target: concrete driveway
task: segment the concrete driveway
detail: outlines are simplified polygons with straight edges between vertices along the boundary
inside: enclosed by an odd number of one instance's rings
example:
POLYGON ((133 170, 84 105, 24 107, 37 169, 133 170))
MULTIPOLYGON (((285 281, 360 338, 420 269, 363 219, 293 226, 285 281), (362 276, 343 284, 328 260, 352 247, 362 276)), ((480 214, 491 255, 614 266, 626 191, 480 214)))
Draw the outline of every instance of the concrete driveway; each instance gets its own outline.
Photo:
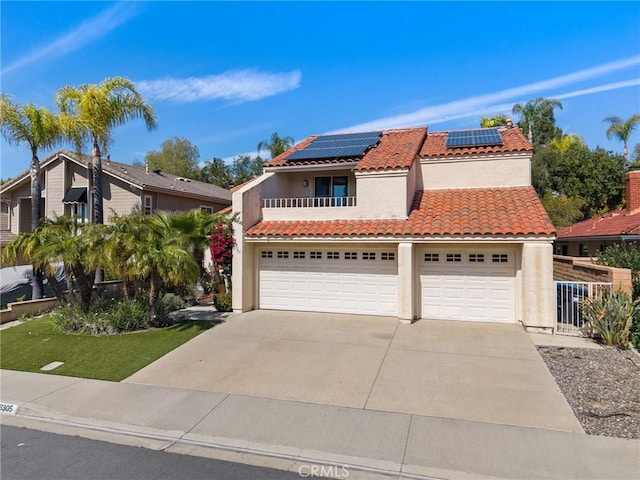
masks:
POLYGON ((395 318, 383 317, 272 311, 254 311, 232 317, 225 323, 207 331, 128 378, 124 382, 176 387, 257 397, 393 412, 577 432, 583 432, 580 425, 526 332, 518 325, 489 324, 468 322, 420 321, 410 325, 400 324, 395 318))

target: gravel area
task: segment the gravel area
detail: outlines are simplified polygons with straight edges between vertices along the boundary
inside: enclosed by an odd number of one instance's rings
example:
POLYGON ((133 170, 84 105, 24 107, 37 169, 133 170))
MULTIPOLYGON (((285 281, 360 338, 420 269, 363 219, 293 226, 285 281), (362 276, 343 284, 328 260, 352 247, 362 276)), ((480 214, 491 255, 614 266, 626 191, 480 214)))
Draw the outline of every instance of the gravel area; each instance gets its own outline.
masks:
POLYGON ((600 349, 587 349, 540 346, 539 351, 586 433, 596 435, 640 439, 640 357, 633 351, 607 347, 600 349))

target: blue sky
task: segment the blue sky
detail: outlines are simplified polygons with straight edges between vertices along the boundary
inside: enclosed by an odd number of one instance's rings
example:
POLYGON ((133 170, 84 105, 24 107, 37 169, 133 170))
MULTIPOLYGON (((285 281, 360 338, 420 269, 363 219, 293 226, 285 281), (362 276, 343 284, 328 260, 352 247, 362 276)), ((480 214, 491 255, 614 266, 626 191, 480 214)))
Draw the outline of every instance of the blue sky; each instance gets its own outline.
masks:
MULTIPOLYGON (((99 82, 109 76, 125 76, 135 82, 157 113, 159 128, 149 134, 139 119, 117 128, 109 151, 113 160, 131 164, 176 135, 188 139, 199 148, 201 162, 216 156, 228 159, 243 153, 255 154, 256 144, 274 132, 300 141, 312 134, 427 125, 431 131, 478 127, 480 115, 509 114, 513 105, 541 96, 561 100, 565 109, 556 113, 557 123, 566 133, 580 134, 590 146, 621 152, 622 144, 606 139, 604 117, 614 115, 626 118, 640 111, 640 2, 471 2, 301 2, 13 2, 1 0, 1 90, 21 103, 31 102, 54 109, 53 97, 60 86, 99 82)), ((1 178, 11 177, 28 168, 30 153, 27 147, 10 147, 1 141, 1 178)), ((640 141, 640 131, 633 133, 630 148, 640 141)))

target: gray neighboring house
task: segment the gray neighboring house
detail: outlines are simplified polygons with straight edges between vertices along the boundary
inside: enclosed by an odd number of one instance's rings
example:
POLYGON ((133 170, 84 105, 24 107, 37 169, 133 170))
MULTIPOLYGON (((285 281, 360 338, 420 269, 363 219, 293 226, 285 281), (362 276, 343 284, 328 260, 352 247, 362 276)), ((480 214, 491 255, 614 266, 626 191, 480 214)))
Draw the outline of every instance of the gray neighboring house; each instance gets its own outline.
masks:
MULTIPOLYGON (((186 211, 197 207, 214 213, 231 206, 231 194, 228 190, 215 185, 184 178, 159 171, 103 159, 103 204, 105 224, 114 212, 120 214, 127 214, 138 205, 149 215, 157 210, 170 211, 186 211)), ((41 209, 43 217, 52 218, 56 216, 78 216, 83 222, 89 222, 92 217, 92 157, 61 149, 41 162, 41 182, 42 186, 41 209)), ((28 170, 0 186, 0 248, 10 242, 18 233, 31 231, 30 175, 28 170)))

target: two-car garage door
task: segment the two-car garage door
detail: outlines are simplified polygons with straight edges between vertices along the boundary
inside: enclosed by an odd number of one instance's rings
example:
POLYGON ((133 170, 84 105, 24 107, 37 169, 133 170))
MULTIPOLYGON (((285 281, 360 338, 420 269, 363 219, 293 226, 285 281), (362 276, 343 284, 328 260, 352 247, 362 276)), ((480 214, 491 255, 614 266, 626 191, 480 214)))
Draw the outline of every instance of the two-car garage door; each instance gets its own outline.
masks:
POLYGON ((280 246, 280 247, 259 249, 260 272, 259 277, 259 306, 263 309, 294 310, 320 312, 348 313, 393 316, 397 315, 397 262, 395 246, 390 248, 340 248, 334 247, 312 248, 280 246))

